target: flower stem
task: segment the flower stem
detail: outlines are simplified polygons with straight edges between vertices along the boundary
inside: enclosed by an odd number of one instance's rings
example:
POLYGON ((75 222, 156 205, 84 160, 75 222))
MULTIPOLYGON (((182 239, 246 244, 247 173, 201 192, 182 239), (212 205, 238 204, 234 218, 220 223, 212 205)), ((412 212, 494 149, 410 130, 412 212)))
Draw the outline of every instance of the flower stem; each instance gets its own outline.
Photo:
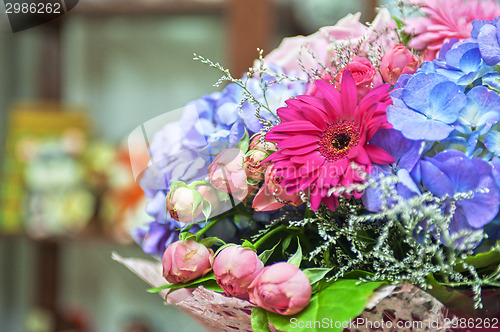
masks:
POLYGON ((196 235, 197 240, 199 240, 203 234, 216 224, 223 219, 227 217, 236 214, 234 213, 236 212, 231 210, 227 212, 222 214, 216 218, 214 219, 208 224, 197 232, 196 235))
POLYGON ((276 228, 272 230, 267 233, 257 241, 254 243, 254 247, 257 248, 269 238, 276 233, 286 228, 286 225, 281 225, 276 228))

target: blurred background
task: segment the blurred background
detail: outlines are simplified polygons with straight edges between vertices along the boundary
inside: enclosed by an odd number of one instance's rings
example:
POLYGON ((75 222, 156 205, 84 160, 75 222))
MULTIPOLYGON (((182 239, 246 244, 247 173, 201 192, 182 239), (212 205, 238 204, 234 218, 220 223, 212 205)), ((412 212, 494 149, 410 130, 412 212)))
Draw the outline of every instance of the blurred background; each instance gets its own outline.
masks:
POLYGON ((212 85, 220 76, 218 71, 193 60, 193 52, 219 62, 236 76, 243 74, 252 64, 259 46, 266 53, 278 46, 282 37, 313 33, 321 26, 334 24, 347 13, 363 12, 361 22, 372 21, 378 0, 135 0, 80 0, 77 6, 61 18, 27 30, 12 33, 3 3, 0 8, 0 332, 59 332, 66 331, 101 332, 204 331, 201 327, 173 306, 164 306, 161 297, 146 292, 148 286, 124 267, 110 258, 113 250, 123 256, 149 258, 127 233, 130 229, 150 221, 144 210, 143 194, 132 178, 126 141, 129 133, 144 122, 165 113, 174 120, 180 115, 175 111, 190 101, 217 90, 212 85))

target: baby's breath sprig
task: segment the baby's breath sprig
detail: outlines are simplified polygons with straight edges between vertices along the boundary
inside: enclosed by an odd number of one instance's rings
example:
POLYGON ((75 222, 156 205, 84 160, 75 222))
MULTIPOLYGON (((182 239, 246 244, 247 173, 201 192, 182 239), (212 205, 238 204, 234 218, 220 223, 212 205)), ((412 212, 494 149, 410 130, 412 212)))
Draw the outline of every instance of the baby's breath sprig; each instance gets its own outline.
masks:
POLYGON ((408 199, 399 196, 395 188, 398 183, 397 176, 384 176, 379 178, 366 177, 366 182, 346 188, 335 188, 330 194, 339 195, 339 207, 333 212, 323 206, 311 217, 300 222, 295 221, 289 225, 304 227, 309 232, 314 232, 321 240, 319 244, 306 254, 309 261, 325 267, 333 267, 333 272, 328 280, 336 280, 343 277, 346 273, 358 270, 370 272, 364 279, 369 280, 384 280, 394 283, 412 283, 425 289, 429 287, 428 276, 433 275, 440 279, 442 286, 468 286, 473 289, 476 308, 481 308, 481 290, 483 286, 499 286, 500 269, 485 276, 471 264, 464 264, 465 258, 473 254, 473 248, 485 237, 481 231, 464 231, 453 233, 448 230, 458 202, 469 199, 482 190, 459 193, 449 196, 437 197, 428 192, 408 199), (343 195, 369 188, 376 188, 383 196, 383 204, 380 211, 371 213, 363 209, 359 202, 353 199, 345 199, 343 195), (456 272, 458 264, 463 268, 463 273, 456 272))

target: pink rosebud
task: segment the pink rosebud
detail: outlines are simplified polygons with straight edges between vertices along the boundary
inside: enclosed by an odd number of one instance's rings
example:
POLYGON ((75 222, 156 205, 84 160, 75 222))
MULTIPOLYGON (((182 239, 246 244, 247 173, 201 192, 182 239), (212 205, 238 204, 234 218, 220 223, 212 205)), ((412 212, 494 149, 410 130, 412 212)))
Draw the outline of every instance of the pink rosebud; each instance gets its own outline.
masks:
POLYGON ((275 264, 265 267, 252 283, 249 287, 249 300, 261 308, 284 315, 292 315, 301 311, 309 304, 311 296, 311 286, 308 277, 296 266, 286 262, 280 262, 275 264))
POLYGON ((266 169, 265 176, 265 183, 258 191, 252 203, 252 207, 257 211, 268 211, 275 210, 289 204, 289 205, 298 206, 302 204, 303 202, 298 192, 294 193, 287 193, 285 188, 283 188, 281 184, 283 177, 278 175, 272 164, 266 169))
POLYGON ((183 283, 203 276, 211 270, 214 258, 214 252, 203 245, 195 241, 187 240, 189 241, 176 241, 168 246, 163 255, 163 275, 169 283, 183 283))
POLYGON ((398 44, 392 49, 384 55, 380 64, 380 69, 382 77, 384 82, 392 84, 390 85, 395 85, 399 77, 403 74, 411 74, 415 73, 418 68, 419 64, 418 58, 402 44, 398 44))
POLYGON ((254 188, 247 183, 247 178, 243 164, 244 154, 239 148, 231 148, 223 151, 215 158, 213 162, 208 168, 210 181, 214 188, 221 190, 230 194, 238 200, 242 201, 250 195, 254 188))
POLYGON ((273 152, 277 150, 275 143, 271 142, 263 141, 260 134, 256 134, 252 139, 250 144, 248 153, 245 155, 244 162, 244 167, 247 177, 254 180, 259 181, 264 179, 264 173, 266 168, 269 163, 263 163, 263 160, 269 156, 273 152))
POLYGON ((215 258, 213 266, 213 269, 217 282, 224 291, 226 295, 248 299, 248 287, 264 267, 262 262, 253 250, 236 245, 230 245, 219 252, 215 258))
POLYGON ((196 187, 196 189, 201 195, 204 200, 210 203, 211 209, 210 217, 215 215, 220 205, 220 201, 215 189, 209 184, 207 182, 207 185, 201 185, 196 187))
POLYGON ((366 95, 371 89, 378 86, 382 84, 382 81, 376 69, 367 58, 362 57, 354 56, 349 64, 340 71, 335 78, 335 86, 340 90, 341 86, 342 78, 344 70, 350 71, 355 82, 358 94, 358 99, 360 99, 366 95))
POLYGON ((172 218, 180 222, 188 222, 196 218, 201 213, 202 209, 202 204, 198 203, 195 207, 195 196, 200 194, 196 190, 190 189, 186 187, 178 187, 168 192, 166 200, 166 207, 172 218))

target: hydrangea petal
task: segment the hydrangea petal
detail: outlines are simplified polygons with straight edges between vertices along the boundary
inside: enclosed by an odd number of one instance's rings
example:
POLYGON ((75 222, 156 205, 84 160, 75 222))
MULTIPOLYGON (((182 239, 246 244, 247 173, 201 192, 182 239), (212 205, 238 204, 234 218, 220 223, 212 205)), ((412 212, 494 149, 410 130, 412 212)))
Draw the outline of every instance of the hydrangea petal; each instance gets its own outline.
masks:
POLYGON ((427 190, 431 192, 435 195, 440 197, 446 195, 451 195, 454 193, 452 184, 448 176, 436 166, 430 162, 425 160, 421 160, 420 164, 422 183, 427 190))
POLYGON ((400 130, 406 138, 414 140, 428 140, 433 141, 442 140, 448 137, 453 130, 453 127, 440 121, 429 120, 423 115, 405 108, 394 106, 393 105, 388 107, 387 112, 387 119, 394 127, 396 129, 400 130))
POLYGON ((488 150, 496 155, 500 155, 500 132, 496 131, 493 131, 489 133, 485 139, 485 145, 488 150))
POLYGON ((483 59, 486 64, 492 66, 500 62, 500 46, 497 33, 498 28, 491 24, 485 24, 480 30, 477 39, 479 44, 479 48, 483 59))
POLYGON ((448 124, 450 124, 456 121, 461 110, 466 104, 467 100, 464 94, 460 92, 458 86, 452 82, 448 81, 436 84, 430 92, 429 98, 430 100, 430 106, 428 110, 425 114, 433 120, 438 120, 448 124))

